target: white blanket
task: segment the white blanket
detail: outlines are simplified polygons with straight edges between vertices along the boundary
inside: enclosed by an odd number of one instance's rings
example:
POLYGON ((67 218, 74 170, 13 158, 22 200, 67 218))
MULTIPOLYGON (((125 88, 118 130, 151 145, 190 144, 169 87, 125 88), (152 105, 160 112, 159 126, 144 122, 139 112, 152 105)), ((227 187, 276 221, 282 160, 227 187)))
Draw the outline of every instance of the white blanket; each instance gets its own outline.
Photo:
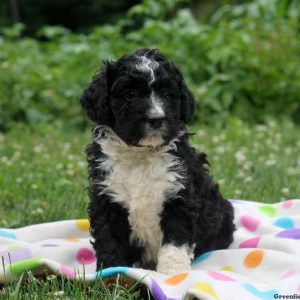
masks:
POLYGON ((90 241, 88 220, 71 220, 34 225, 16 229, 0 229, 0 283, 18 279, 23 272, 30 271, 37 275, 53 273, 73 279, 84 278, 89 281, 94 280, 98 277, 106 278, 122 273, 125 277, 140 281, 148 286, 155 299, 190 299, 194 297, 200 299, 223 299, 234 300, 261 299, 265 300, 277 299, 281 296, 292 295, 291 299, 300 299, 300 200, 290 200, 274 204, 267 204, 238 200, 231 200, 235 209, 235 221, 237 228, 234 237, 234 241, 229 249, 208 252, 195 259, 192 264, 192 271, 175 275, 170 277, 153 271, 123 267, 111 268, 95 273, 95 267, 96 261, 90 241))

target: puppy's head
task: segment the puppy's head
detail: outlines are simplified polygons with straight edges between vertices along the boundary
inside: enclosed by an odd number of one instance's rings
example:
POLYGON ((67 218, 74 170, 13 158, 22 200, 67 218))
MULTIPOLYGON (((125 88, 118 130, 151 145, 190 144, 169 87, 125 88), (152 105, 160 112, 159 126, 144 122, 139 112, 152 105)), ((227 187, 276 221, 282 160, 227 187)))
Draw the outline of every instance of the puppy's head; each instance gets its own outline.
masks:
POLYGON ((181 73, 175 64, 169 61, 161 54, 156 50, 140 49, 132 54, 126 55, 115 62, 105 62, 100 71, 94 76, 92 81, 83 94, 81 98, 81 103, 89 118, 97 124, 107 126, 113 129, 116 134, 125 142, 129 145, 138 146, 156 146, 168 144, 173 139, 177 137, 184 126, 191 119, 194 108, 194 98, 185 83, 181 73))

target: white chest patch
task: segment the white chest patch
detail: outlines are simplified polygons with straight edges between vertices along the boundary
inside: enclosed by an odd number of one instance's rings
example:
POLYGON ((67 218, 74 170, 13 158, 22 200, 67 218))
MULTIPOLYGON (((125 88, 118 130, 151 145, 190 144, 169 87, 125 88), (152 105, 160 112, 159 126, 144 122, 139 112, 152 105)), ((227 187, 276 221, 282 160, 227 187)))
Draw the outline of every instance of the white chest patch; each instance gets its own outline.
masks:
POLYGON ((152 260, 157 261, 158 253, 162 243, 162 232, 160 226, 160 214, 166 197, 177 194, 184 187, 181 180, 183 177, 183 169, 180 160, 168 151, 177 147, 172 143, 159 149, 129 146, 121 140, 110 130, 105 128, 105 137, 94 140, 101 146, 102 152, 108 156, 104 159, 99 160, 99 167, 109 172, 104 182, 98 183, 105 187, 101 193, 108 193, 112 196, 113 200, 119 203, 124 207, 128 209, 129 217, 129 222, 132 231, 130 239, 137 239, 145 249, 145 253, 143 259, 146 261, 152 260))

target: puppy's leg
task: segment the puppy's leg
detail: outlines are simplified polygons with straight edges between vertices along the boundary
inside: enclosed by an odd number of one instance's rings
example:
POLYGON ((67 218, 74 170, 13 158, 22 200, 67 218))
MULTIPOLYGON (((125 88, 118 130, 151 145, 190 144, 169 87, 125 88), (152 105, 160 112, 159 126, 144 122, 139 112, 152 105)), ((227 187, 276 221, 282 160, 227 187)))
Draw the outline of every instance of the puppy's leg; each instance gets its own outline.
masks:
POLYGON ((129 240, 130 230, 127 211, 118 204, 111 201, 110 197, 106 195, 97 196, 90 204, 88 209, 91 223, 91 234, 94 239, 92 242, 94 248, 96 252, 97 264, 97 270, 104 268, 116 266, 129 266, 128 258, 128 254, 130 250, 129 240))
POLYGON ((189 270, 191 267, 191 261, 194 256, 194 228, 195 220, 193 220, 193 212, 182 199, 173 199, 166 202, 162 213, 161 226, 163 233, 163 245, 159 251, 158 258, 157 271, 166 274, 174 274, 189 270))

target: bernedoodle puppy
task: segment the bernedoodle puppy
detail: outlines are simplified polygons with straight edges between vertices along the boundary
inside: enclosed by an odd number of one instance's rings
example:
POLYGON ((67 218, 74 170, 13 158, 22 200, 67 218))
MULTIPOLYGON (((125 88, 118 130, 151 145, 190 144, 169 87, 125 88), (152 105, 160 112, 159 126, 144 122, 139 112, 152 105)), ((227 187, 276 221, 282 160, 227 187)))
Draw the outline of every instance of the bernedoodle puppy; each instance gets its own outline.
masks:
POLYGON ((97 269, 116 266, 130 266, 153 269, 166 274, 172 274, 189 270, 192 259, 207 251, 226 248, 232 241, 235 227, 233 223, 233 208, 229 201, 223 199, 216 184, 209 175, 206 167, 208 164, 205 153, 197 153, 188 143, 189 135, 185 125, 191 120, 194 109, 194 98, 184 81, 182 74, 174 63, 168 60, 158 50, 141 49, 124 56, 115 62, 105 62, 81 97, 81 103, 89 118, 98 125, 93 132, 91 144, 87 147, 88 167, 90 183, 89 188, 90 203, 88 209, 91 225, 92 242, 97 256, 97 269))

